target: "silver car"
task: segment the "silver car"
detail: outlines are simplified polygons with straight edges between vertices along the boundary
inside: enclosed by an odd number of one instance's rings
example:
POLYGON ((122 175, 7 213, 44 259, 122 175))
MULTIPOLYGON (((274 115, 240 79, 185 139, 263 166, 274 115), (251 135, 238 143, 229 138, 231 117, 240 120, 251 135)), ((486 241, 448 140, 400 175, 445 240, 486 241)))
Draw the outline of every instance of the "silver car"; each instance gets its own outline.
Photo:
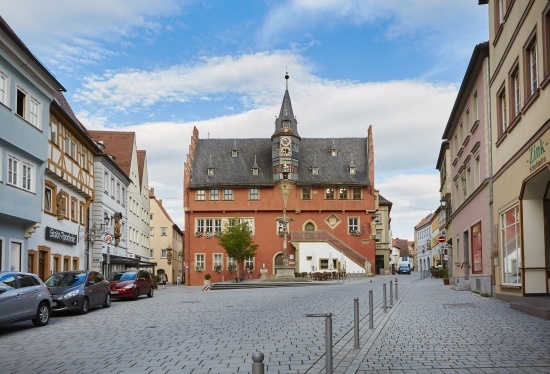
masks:
POLYGON ((68 271, 52 274, 49 278, 45 280, 45 284, 49 287, 52 297, 54 312, 63 311, 76 311, 82 314, 88 313, 89 309, 101 306, 108 309, 111 305, 111 294, 108 281, 106 281, 100 272, 88 270, 81 270, 77 271, 68 271))
POLYGON ((52 305, 51 295, 48 289, 37 275, 28 273, 7 271, 0 271, 0 325, 4 325, 29 320, 36 326, 44 326, 49 322, 52 305))

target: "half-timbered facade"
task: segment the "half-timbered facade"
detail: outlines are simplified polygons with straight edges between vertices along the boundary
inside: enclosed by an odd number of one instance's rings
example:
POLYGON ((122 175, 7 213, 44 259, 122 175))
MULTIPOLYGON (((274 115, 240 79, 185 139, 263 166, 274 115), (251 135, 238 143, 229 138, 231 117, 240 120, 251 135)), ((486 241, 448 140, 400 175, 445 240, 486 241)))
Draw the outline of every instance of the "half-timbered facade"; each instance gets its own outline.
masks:
POLYGON ((41 225, 37 230, 37 234, 30 239, 29 259, 32 258, 28 268, 43 278, 60 271, 85 269, 89 266, 86 245, 87 209, 94 196, 94 170, 93 155, 99 150, 75 115, 61 92, 57 92, 51 107, 49 125, 47 129, 48 139, 48 158, 41 195, 43 203, 41 225))

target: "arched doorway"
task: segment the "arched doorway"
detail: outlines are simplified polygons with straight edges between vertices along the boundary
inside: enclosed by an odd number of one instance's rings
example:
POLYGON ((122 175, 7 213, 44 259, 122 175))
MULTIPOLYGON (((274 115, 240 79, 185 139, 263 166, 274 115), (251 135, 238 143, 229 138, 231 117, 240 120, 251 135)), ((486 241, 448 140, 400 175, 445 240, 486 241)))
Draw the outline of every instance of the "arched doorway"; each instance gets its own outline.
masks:
POLYGON ((278 267, 283 266, 283 257, 282 253, 280 253, 275 256, 275 262, 274 260, 275 267, 278 267))

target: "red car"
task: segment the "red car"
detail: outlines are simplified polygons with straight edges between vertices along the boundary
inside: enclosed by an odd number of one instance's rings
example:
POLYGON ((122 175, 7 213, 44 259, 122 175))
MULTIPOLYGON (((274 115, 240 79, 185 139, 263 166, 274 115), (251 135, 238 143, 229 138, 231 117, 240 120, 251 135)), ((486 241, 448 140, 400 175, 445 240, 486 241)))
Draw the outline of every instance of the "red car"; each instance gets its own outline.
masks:
POLYGON ((112 273, 108 278, 110 284, 111 298, 130 298, 136 300, 142 295, 146 295, 149 297, 153 297, 153 279, 150 273, 145 270, 127 270, 123 271, 117 271, 112 273))

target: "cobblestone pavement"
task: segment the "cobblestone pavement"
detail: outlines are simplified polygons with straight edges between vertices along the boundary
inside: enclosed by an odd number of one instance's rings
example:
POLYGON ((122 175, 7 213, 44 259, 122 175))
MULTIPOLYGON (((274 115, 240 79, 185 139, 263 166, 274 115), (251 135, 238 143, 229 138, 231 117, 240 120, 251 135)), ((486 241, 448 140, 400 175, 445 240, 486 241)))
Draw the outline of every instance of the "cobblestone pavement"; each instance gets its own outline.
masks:
POLYGON ((264 353, 265 373, 325 373, 325 318, 306 318, 307 313, 333 313, 333 366, 336 373, 550 373, 550 322, 509 308, 508 304, 470 292, 453 291, 439 279, 421 279, 417 272, 411 275, 381 276, 342 283, 328 282, 323 286, 203 291, 201 287, 172 286, 156 292, 153 298, 141 298, 137 301, 114 301, 110 309, 96 309, 84 316, 70 315, 54 316, 47 327, 37 328, 26 322, 0 328, 0 373, 251 373, 253 352, 258 351, 264 353), (360 348, 354 348, 353 325, 354 298, 359 298, 360 332, 360 348), (374 290, 374 329, 369 329, 368 290, 374 290), (390 284, 398 277, 399 297, 389 308, 390 284), (387 313, 382 308, 383 284, 387 287, 387 313))

